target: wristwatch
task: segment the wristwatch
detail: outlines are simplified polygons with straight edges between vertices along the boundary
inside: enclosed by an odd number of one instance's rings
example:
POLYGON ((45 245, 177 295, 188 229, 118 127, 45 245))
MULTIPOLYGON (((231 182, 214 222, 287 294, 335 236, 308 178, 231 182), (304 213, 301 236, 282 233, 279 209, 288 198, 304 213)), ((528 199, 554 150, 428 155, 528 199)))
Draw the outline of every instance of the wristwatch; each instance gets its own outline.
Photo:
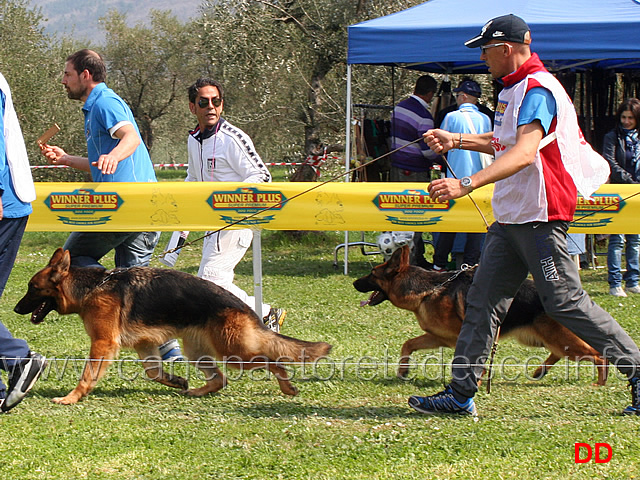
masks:
POLYGON ((473 190, 471 177, 467 176, 465 176, 460 180, 461 186, 470 190, 470 191, 473 190))

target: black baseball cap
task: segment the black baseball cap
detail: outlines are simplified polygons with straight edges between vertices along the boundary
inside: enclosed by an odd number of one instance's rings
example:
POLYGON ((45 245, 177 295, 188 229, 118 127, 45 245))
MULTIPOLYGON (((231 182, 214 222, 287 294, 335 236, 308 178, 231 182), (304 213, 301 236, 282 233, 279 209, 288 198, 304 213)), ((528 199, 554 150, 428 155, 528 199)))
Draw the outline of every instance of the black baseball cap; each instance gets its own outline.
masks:
POLYGON ((465 42, 465 46, 472 48, 477 48, 487 43, 492 40, 511 41, 516 43, 527 44, 531 43, 530 29, 524 20, 517 16, 511 14, 500 16, 488 21, 483 27, 479 35, 465 42))
POLYGON ((476 82, 472 80, 464 80, 457 88, 453 89, 453 92, 463 92, 477 98, 481 98, 481 89, 480 85, 476 82))

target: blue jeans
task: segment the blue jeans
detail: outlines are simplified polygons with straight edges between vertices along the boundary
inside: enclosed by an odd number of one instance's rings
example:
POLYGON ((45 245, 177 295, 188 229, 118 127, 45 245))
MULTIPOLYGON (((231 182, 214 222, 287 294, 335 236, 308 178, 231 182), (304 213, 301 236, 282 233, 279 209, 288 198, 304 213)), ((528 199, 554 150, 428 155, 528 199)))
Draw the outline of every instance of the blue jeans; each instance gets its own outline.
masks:
POLYGON ((640 280, 639 258, 640 248, 640 235, 636 234, 610 234, 608 242, 608 253, 607 257, 608 277, 608 282, 611 287, 621 287, 623 279, 625 281, 627 288, 637 286, 640 280), (626 271, 623 276, 621 269, 621 258, 624 242, 623 236, 626 238, 625 254, 626 260, 626 271))
MULTIPOLYGON (((445 269, 448 263, 449 254, 452 252, 457 233, 441 232, 438 236, 434 251, 433 260, 433 264, 445 269)), ((481 253, 482 247, 486 234, 482 233, 467 233, 463 254, 463 263, 472 266, 478 263, 481 253)))
POLYGON ((115 265, 119 268, 126 268, 134 266, 148 266, 155 247, 160 237, 160 232, 73 232, 69 236, 63 248, 70 251, 72 265, 80 267, 96 266, 103 267, 99 262, 110 250, 115 250, 115 265))
MULTIPOLYGON (((20 218, 3 218, 0 222, 0 296, 1 296, 13 267, 25 228, 27 223, 28 217, 22 217, 20 218)), ((28 357, 30 350, 27 344, 24 340, 15 338, 0 321, 0 368, 8 371, 22 358, 28 357)), ((0 378, 0 398, 4 398, 6 388, 0 378)))

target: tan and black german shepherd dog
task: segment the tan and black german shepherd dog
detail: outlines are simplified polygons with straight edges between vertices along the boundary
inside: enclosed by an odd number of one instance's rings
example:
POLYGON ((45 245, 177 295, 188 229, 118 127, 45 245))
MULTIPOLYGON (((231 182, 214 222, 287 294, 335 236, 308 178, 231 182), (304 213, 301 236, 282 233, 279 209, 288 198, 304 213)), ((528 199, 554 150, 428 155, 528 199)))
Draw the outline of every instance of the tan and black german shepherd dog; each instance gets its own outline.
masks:
MULTIPOLYGON (((397 373, 399 377, 407 377, 409 357, 416 350, 443 347, 455 347, 465 313, 465 299, 475 272, 475 268, 460 272, 442 272, 430 271, 409 264, 409 247, 405 246, 394 252, 388 261, 373 268, 371 273, 355 281, 354 286, 359 292, 373 292, 366 304, 373 306, 388 300, 396 307, 413 312, 425 334, 405 341, 401 349, 400 366, 397 373)), ((605 385, 608 371, 606 360, 594 349, 569 330, 548 316, 545 312, 532 280, 527 279, 519 289, 501 326, 500 337, 512 337, 525 346, 544 347, 551 352, 549 356, 534 373, 534 378, 541 379, 557 361, 566 357, 576 361, 585 360, 593 362, 598 368, 598 385, 605 385)))
POLYGON ((96 360, 87 362, 77 387, 67 395, 53 400, 60 404, 73 404, 89 394, 117 354, 120 347, 132 347, 136 350, 149 377, 165 385, 183 390, 186 395, 199 396, 218 391, 226 385, 227 379, 215 363, 214 358, 237 368, 266 368, 275 375, 282 392, 294 396, 299 392, 290 382, 287 373, 280 362, 307 362, 326 356, 332 346, 323 342, 308 342, 278 334, 267 328, 252 309, 232 294, 211 282, 180 271, 159 268, 137 267, 126 269, 77 268, 70 266, 70 253, 58 247, 45 268, 35 274, 29 283, 27 292, 14 309, 17 314, 30 314, 33 324, 41 323, 50 311, 55 310, 61 314, 78 313, 92 342, 89 357, 96 360), (158 346, 170 338, 182 338, 184 354, 203 372, 207 381, 203 387, 187 390, 187 380, 163 371, 158 346))

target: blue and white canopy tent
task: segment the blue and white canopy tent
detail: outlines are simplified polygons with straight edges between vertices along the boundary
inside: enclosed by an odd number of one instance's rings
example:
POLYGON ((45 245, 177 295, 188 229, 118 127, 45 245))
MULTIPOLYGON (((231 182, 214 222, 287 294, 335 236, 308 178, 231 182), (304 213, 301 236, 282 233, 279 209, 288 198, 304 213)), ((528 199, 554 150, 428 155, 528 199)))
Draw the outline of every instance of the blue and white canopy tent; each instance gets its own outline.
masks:
MULTIPOLYGON (((351 95, 352 65, 360 64, 395 66, 436 73, 457 74, 487 72, 486 66, 479 60, 480 50, 466 48, 463 43, 476 35, 487 20, 502 15, 512 13, 524 19, 531 28, 532 48, 552 72, 598 72, 607 75, 611 72, 640 70, 640 0, 432 0, 406 10, 348 27, 346 134, 346 145, 350 145, 351 95)), ((638 95, 638 81, 634 90, 626 90, 624 95, 638 95)), ((349 151, 347 147, 346 161, 347 171, 350 164, 349 151)), ((587 103, 598 102, 594 95, 587 103)), ((345 248, 345 274, 346 270, 346 252, 345 248)))
MULTIPOLYGON (((552 72, 605 72, 640 71, 640 0, 487 0, 432 0, 409 9, 348 27, 346 131, 348 146, 350 141, 351 95, 352 66, 358 64, 395 66, 429 72, 454 74, 487 72, 486 66, 479 60, 480 50, 466 48, 463 43, 477 34, 486 21, 497 16, 513 13, 523 18, 532 30, 532 48, 552 72)), ((635 90, 627 90, 624 95, 638 95, 638 84, 635 90)))
POLYGON ((479 60, 480 50, 466 48, 463 43, 477 34, 488 19, 505 14, 513 13, 523 18, 532 30, 532 48, 552 72, 575 71, 615 71, 640 70, 640 0, 487 0, 432 0, 409 9, 348 27, 347 82, 347 126, 351 115, 351 66, 357 64, 396 66, 435 73, 486 73, 486 66, 479 60))
POLYGON ((486 21, 497 16, 512 13, 524 19, 532 30, 532 47, 551 71, 591 67, 615 69, 630 68, 640 69, 640 0, 487 0, 432 0, 409 9, 348 27, 348 65, 359 64, 395 65, 429 72, 452 73, 486 72, 485 64, 479 60, 479 50, 466 48, 463 43, 477 34, 486 21))

